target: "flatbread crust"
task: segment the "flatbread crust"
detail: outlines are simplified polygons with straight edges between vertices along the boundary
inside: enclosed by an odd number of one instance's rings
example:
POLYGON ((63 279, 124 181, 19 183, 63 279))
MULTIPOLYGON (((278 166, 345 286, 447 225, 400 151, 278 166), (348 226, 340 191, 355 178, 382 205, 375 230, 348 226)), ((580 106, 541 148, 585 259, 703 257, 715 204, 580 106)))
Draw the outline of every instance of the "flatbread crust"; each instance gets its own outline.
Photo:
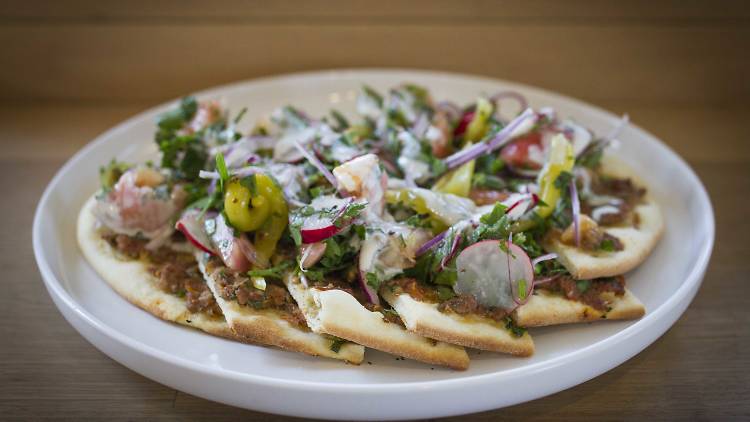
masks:
MULTIPOLYGON (((652 251, 660 239, 664 231, 664 221, 658 206, 654 200, 647 196, 642 204, 635 207, 634 211, 639 217, 639 227, 603 227, 606 232, 618 238, 624 246, 623 250, 595 255, 574 246, 566 245, 556 239, 548 239, 543 242, 543 246, 547 251, 557 253, 560 261, 575 279, 588 279, 621 275, 633 269, 642 263, 652 251)), ((603 161, 604 174, 619 177, 628 177, 640 185, 644 186, 635 173, 622 162, 610 158, 603 161)))
POLYGON ((636 319, 645 315, 645 306, 626 288, 624 296, 617 296, 610 294, 610 310, 606 312, 599 311, 581 302, 567 299, 562 295, 540 289, 534 292, 528 302, 514 311, 512 316, 517 325, 524 327, 534 327, 604 320, 602 319, 615 320, 636 319))
POLYGON ((436 304, 421 302, 416 300, 407 293, 396 294, 384 288, 381 294, 385 299, 398 313, 408 330, 424 336, 445 342, 483 350, 506 353, 518 356, 531 356, 534 352, 534 343, 528 332, 519 337, 515 336, 502 324, 488 318, 474 317, 465 317, 457 314, 441 312, 436 304))
POLYGON ((79 247, 84 256, 97 273, 119 294, 131 303, 161 319, 202 330, 214 335, 235 340, 243 340, 233 332, 223 318, 189 311, 183 299, 163 291, 157 287, 155 277, 148 271, 147 264, 140 261, 120 258, 116 250, 102 239, 97 230, 97 222, 93 212, 96 198, 92 197, 84 205, 79 213, 77 227, 77 238, 79 247))
POLYGON ((327 357, 346 361, 355 364, 360 364, 364 357, 364 346, 348 342, 341 344, 338 351, 333 351, 331 347, 336 339, 303 329, 287 321, 280 316, 278 311, 269 309, 265 310, 259 310, 238 304, 235 300, 225 300, 218 293, 217 284, 214 278, 207 274, 205 268, 206 254, 198 252, 197 256, 200 268, 211 290, 229 325, 237 334, 254 342, 275 346, 286 350, 304 353, 309 355, 327 357))
POLYGON ((381 312, 371 312, 364 307, 350 294, 341 290, 323 290, 305 287, 296 276, 290 274, 286 277, 285 282, 292 296, 297 302, 311 329, 316 332, 331 334, 372 348, 411 359, 461 370, 467 369, 469 365, 469 356, 462 347, 429 339, 408 331, 398 324, 386 322, 381 312))

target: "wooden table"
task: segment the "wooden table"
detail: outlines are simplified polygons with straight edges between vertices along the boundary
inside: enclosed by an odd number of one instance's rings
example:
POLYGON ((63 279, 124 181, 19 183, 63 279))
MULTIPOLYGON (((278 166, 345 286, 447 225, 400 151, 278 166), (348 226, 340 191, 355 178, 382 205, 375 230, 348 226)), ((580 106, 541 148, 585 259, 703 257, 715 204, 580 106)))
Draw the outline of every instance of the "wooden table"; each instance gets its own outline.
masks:
POLYGON ((145 108, 184 93, 222 83, 276 73, 334 67, 392 66, 427 68, 482 74, 523 82, 571 95, 619 113, 628 111, 633 121, 657 135, 689 161, 707 186, 716 210, 717 242, 702 290, 677 324, 650 347, 620 367, 570 390, 506 409, 473 415, 466 419, 721 419, 750 417, 750 246, 750 198, 750 7, 743 1, 552 1, 428 1, 392 2, 339 1, 261 4, 225 0, 217 2, 32 2, 19 0, 0 3, 0 195, 2 202, 0 269, 4 275, 0 306, 5 316, 0 322, 0 419, 233 419, 246 418, 283 419, 212 403, 159 385, 126 369, 92 347, 65 322, 46 293, 33 258, 30 231, 33 211, 45 185, 68 157, 103 130, 145 108))

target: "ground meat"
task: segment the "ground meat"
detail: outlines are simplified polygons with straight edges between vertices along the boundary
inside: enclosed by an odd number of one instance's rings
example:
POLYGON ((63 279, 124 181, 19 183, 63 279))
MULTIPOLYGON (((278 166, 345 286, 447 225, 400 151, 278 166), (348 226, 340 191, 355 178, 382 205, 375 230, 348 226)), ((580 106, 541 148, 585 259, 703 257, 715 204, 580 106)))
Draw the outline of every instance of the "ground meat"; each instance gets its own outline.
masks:
POLYGON ((379 312, 383 315, 383 319, 385 322, 392 323, 404 326, 403 322, 397 312, 391 309, 386 309, 379 305, 367 302, 369 303, 362 305, 371 312, 379 312))
POLYGON ((402 277, 388 281, 386 287, 390 289, 396 294, 406 293, 416 300, 431 303, 438 303, 438 310, 442 312, 452 312, 461 315, 474 315, 486 317, 498 321, 502 321, 507 317, 508 313, 501 309, 493 307, 487 307, 482 305, 477 302, 475 297, 471 295, 461 295, 450 298, 446 300, 440 300, 436 288, 419 282, 413 278, 402 277))
POLYGON ((216 303, 199 270, 195 259, 191 254, 178 252, 166 247, 162 247, 156 250, 150 250, 145 247, 149 240, 120 234, 106 233, 101 237, 119 252, 130 259, 139 259, 145 261, 149 266, 149 270, 157 279, 157 285, 160 290, 180 296, 185 298, 187 309, 192 312, 204 312, 213 316, 219 316, 223 314, 216 303))
POLYGON ((163 291, 181 296, 185 298, 187 309, 192 312, 204 312, 213 316, 218 316, 222 314, 212 294, 200 273, 197 265, 194 260, 190 262, 184 259, 178 259, 160 264, 156 264, 151 267, 151 271, 158 279, 158 287, 163 291))
POLYGON ((646 195, 646 189, 635 185, 630 178, 617 178, 602 176, 596 178, 592 185, 592 189, 596 194, 603 195, 611 195, 622 199, 627 203, 632 205, 640 201, 646 195))
MULTIPOLYGON (((612 251, 620 251, 625 247, 618 238, 606 232, 592 219, 586 215, 581 215, 579 219, 579 243, 577 246, 584 250, 596 252, 601 250, 612 251)), ((572 246, 576 246, 575 237, 575 226, 572 222, 569 227, 561 233, 556 229, 551 230, 546 234, 552 238, 559 238, 562 243, 572 246)))
POLYGON ((479 206, 484 205, 489 205, 494 204, 499 201, 503 201, 509 197, 509 192, 486 189, 475 188, 470 191, 469 196, 472 201, 479 206))
POLYGON ((625 292, 625 280, 623 276, 590 280, 575 280, 569 276, 562 276, 552 281, 537 285, 536 288, 562 293, 568 299, 581 302, 593 308, 603 312, 608 311, 608 305, 606 299, 602 297, 602 293, 611 292, 618 296, 622 296, 625 292))
POLYGON ((250 306, 256 309, 274 309, 280 311, 282 318, 301 327, 307 327, 304 316, 293 299, 284 286, 277 284, 273 280, 266 279, 266 287, 264 291, 254 287, 249 277, 241 273, 234 272, 225 267, 217 258, 212 258, 207 265, 207 270, 216 281, 219 294, 224 300, 235 300, 239 305, 250 306))
POLYGON ((147 240, 133 237, 121 234, 112 234, 104 237, 110 244, 114 248, 124 255, 132 259, 139 259, 146 250, 145 247, 147 243, 147 240))
POLYGON ((439 301, 437 293, 435 289, 423 283, 419 283, 415 278, 405 277, 400 277, 388 281, 385 287, 390 289, 396 294, 406 293, 416 300, 424 302, 437 302, 439 301))
POLYGON ((472 295, 462 294, 442 302, 438 305, 438 309, 442 312, 451 312, 462 315, 473 314, 483 316, 498 321, 502 321, 508 316, 508 312, 496 307, 489 307, 483 306, 477 302, 476 298, 472 295))

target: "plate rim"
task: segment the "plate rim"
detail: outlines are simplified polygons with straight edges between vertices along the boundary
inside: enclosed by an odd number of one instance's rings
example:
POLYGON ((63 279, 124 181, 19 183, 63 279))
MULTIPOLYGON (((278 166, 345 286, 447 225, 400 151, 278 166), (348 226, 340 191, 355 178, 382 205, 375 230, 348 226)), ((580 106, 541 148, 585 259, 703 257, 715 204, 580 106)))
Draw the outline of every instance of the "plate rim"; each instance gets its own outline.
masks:
MULTIPOLYGON (((101 133, 79 150, 60 167, 47 185, 36 207, 32 230, 32 241, 35 259, 48 292, 59 300, 81 320, 120 345, 157 360, 207 376, 227 377, 239 382, 301 391, 320 390, 330 393, 347 392, 396 394, 418 388, 440 391, 470 384, 490 384, 498 377, 516 378, 522 373, 545 371, 573 361, 590 358, 600 351, 622 343, 637 334, 655 326, 667 314, 673 312, 687 299, 686 308, 699 288, 711 257, 715 240, 715 217, 712 203, 705 187, 691 166, 677 153, 648 131, 632 123, 630 127, 651 143, 673 156, 690 177, 689 184, 697 188, 699 202, 705 204, 708 211, 702 218, 707 222, 707 241, 701 248, 699 255, 681 286, 662 304, 631 325, 614 334, 580 349, 528 366, 452 379, 370 384, 351 384, 281 379, 263 375, 243 373, 216 367, 209 367, 159 350, 150 345, 128 336, 98 319, 73 298, 55 275, 42 250, 42 214, 62 177, 92 149, 118 133, 126 130, 147 116, 172 105, 177 99, 171 99, 136 114, 101 133)), ((389 75, 406 74, 454 78, 486 83, 498 83, 528 92, 564 100, 592 111, 608 119, 614 118, 613 114, 593 104, 541 88, 502 79, 464 73, 408 68, 342 68, 286 73, 239 81, 207 88, 193 93, 198 97, 236 89, 245 86, 296 79, 349 77, 368 74, 389 75)), ((683 314, 684 308, 671 322, 652 339, 603 371, 595 370, 593 375, 585 375, 563 388, 568 388, 599 375, 629 359, 647 347, 662 335, 683 314)), ((55 304, 67 319, 59 301, 55 300, 55 304)), ((91 341, 78 327, 71 323, 84 338, 91 341)), ((541 394, 531 400, 561 389, 553 388, 551 392, 541 394)), ((105 352, 116 361, 122 361, 105 352)))

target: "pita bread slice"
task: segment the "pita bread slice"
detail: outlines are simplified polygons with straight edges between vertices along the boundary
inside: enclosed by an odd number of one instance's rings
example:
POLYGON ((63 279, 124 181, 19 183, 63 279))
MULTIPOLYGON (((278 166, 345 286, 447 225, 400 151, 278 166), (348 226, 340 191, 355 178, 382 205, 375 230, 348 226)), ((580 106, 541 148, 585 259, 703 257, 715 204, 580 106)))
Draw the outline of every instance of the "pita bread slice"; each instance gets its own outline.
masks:
POLYGON ((198 251, 197 256, 200 268, 204 275, 216 301, 224 314, 228 324, 235 333, 254 342, 275 346, 286 350, 299 352, 314 356, 320 356, 343 360, 355 364, 361 363, 364 357, 364 347, 358 344, 347 342, 341 344, 337 350, 333 347, 339 340, 304 329, 284 319, 281 311, 272 309, 257 309, 247 306, 241 305, 234 300, 226 300, 219 294, 216 280, 206 269, 207 254, 198 251))
POLYGON ((286 277, 285 282, 292 296, 296 300, 310 327, 314 332, 327 333, 376 349, 411 359, 461 370, 467 369, 469 365, 469 356, 462 347, 429 339, 408 331, 398 324, 385 321, 382 313, 369 311, 364 307, 350 294, 339 289, 323 290, 305 287, 295 275, 290 274, 286 277))
MULTIPOLYGON (((664 228, 664 222, 659 207, 653 199, 647 196, 643 202, 635 207, 633 211, 638 215, 639 223, 637 227, 602 227, 605 232, 619 239, 623 245, 623 249, 619 251, 598 253, 592 253, 576 247, 562 243, 559 239, 546 239, 542 245, 547 251, 557 253, 560 261, 575 279, 589 279, 614 276, 623 274, 633 269, 642 263, 652 251, 663 234, 664 228)), ((635 173, 620 161, 605 157, 603 161, 603 173, 611 176, 623 178, 628 177, 641 186, 644 186, 635 173)))
POLYGON ((527 303, 514 310, 513 319, 519 326, 528 327, 544 326, 594 321, 605 319, 616 320, 636 319, 642 317, 645 313, 645 307, 627 288, 623 296, 616 296, 610 293, 608 298, 610 309, 604 312, 598 310, 578 301, 568 299, 558 293, 537 289, 527 303))
POLYGON ((452 313, 441 312, 436 304, 417 301, 407 293, 396 294, 386 289, 382 289, 381 294, 385 299, 398 313, 408 330, 429 338, 473 348, 510 354, 518 356, 531 356, 534 351, 534 343, 528 332, 519 337, 515 336, 503 324, 486 317, 472 316, 464 316, 452 313))
POLYGON ((77 238, 80 249, 89 263, 100 276, 120 295, 133 304, 162 319, 202 330, 211 334, 235 340, 242 339, 232 332, 223 317, 217 317, 201 312, 191 312, 187 307, 184 299, 172 294, 165 292, 158 288, 156 278, 148 269, 147 264, 141 261, 121 258, 115 249, 99 235, 97 228, 97 222, 92 210, 96 200, 92 197, 84 205, 79 213, 77 227, 77 238))

